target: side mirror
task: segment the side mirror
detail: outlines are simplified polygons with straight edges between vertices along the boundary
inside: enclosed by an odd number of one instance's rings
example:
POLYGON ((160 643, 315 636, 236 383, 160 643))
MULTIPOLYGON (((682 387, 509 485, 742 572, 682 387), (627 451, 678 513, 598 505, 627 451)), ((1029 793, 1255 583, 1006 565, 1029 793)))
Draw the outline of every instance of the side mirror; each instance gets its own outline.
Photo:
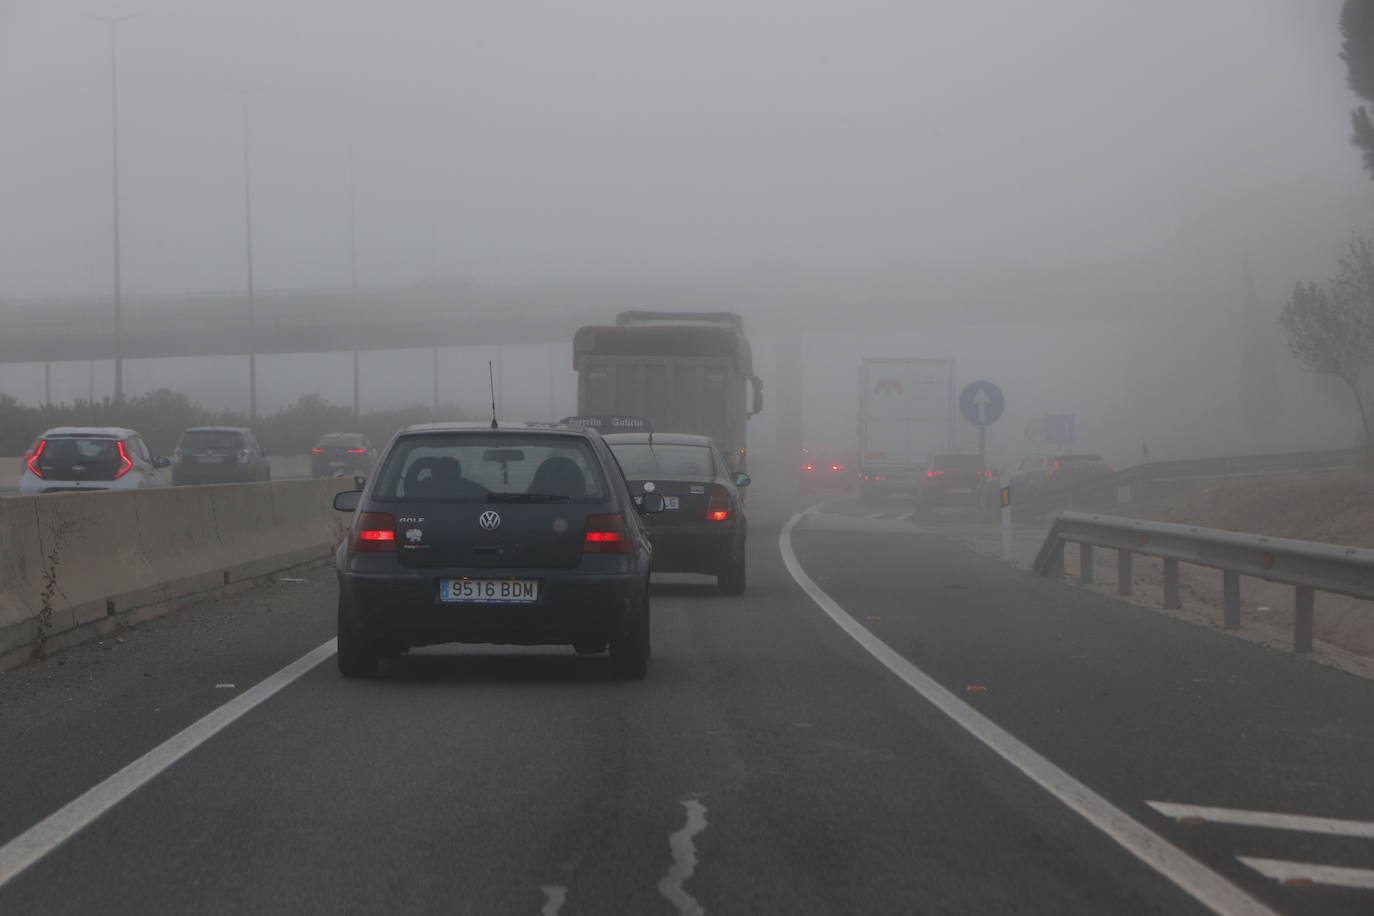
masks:
POLYGON ((641 514, 655 514, 663 512, 665 508, 664 499, 662 495, 656 492, 643 493, 639 506, 641 514))
POLYGON ((333 498, 333 509, 343 512, 352 512, 356 510, 360 503, 362 494, 361 490, 337 492, 333 498))
POLYGON ((746 487, 750 485, 752 481, 751 477, 745 472, 740 471, 734 474, 734 482, 737 487, 746 487))
POLYGON ((159 469, 169 467, 172 463, 170 458, 160 456, 153 459, 153 466, 159 469))

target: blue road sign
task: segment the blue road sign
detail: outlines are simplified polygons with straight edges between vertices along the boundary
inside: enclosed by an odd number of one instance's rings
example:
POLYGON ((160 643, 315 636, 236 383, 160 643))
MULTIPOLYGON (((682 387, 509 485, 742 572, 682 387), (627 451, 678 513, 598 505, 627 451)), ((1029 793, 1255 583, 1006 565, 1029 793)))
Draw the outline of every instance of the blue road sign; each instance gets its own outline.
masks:
POLYGON ((1045 440, 1047 444, 1067 447, 1074 444, 1075 432, 1075 414, 1048 414, 1045 419, 1045 440))
POLYGON ((1004 397, 996 385, 986 381, 976 381, 967 385, 962 391, 959 398, 959 408, 962 415, 968 422, 980 426, 984 426, 994 422, 1002 415, 1005 405, 1004 397))

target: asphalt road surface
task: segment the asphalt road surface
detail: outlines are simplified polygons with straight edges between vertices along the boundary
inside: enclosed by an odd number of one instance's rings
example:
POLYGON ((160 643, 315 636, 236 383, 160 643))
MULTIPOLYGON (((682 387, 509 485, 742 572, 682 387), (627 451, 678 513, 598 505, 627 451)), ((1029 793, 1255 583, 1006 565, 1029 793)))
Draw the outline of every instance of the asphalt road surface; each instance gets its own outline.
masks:
POLYGON ((840 495, 794 521, 809 499, 760 487, 750 498, 750 590, 722 598, 706 578, 668 577, 654 586, 652 667, 644 683, 608 681, 602 661, 558 650, 445 647, 411 653, 368 682, 341 680, 330 657, 335 591, 328 568, 306 569, 0 676, 0 913, 506 913, 561 914, 911 913, 994 914, 1360 913, 1374 911, 1374 883, 1361 887, 1374 850, 1374 794, 1365 767, 1374 754, 1374 683, 984 560, 892 511, 887 518, 840 495))

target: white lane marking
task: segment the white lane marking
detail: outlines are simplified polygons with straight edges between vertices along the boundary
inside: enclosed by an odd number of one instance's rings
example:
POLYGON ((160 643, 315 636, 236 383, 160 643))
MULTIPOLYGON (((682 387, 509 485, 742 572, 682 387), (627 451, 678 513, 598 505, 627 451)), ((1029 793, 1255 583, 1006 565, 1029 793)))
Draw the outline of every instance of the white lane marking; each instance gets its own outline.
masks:
POLYGON ((792 549, 789 537, 799 517, 794 515, 779 534, 779 546, 786 568, 800 587, 834 623, 889 670, 941 712, 1080 816, 1215 913, 1278 916, 1275 912, 1135 820, 956 697, 862 626, 812 581, 802 569, 792 549))
POLYGON ((915 514, 914 512, 909 512, 898 516, 898 520, 903 521, 908 521, 912 520, 915 514))
POLYGON ((883 518, 886 513, 878 512, 866 515, 865 517, 871 519, 876 519, 883 518))
POLYGON ((0 888, 97 819, 117 804, 217 733, 334 654, 335 640, 331 639, 195 722, 84 793, 0 848, 0 888))
POLYGON ((681 801, 687 812, 687 819, 683 828, 673 833, 669 839, 674 862, 669 871, 658 883, 659 892, 674 905, 682 916, 701 916, 705 911, 694 897, 684 889, 685 882, 692 877, 697 863, 694 841, 694 837, 707 827, 706 808, 697 798, 688 798, 681 801))
POLYGON ((1238 860, 1262 874, 1283 884, 1316 884, 1361 889, 1374 889, 1374 871, 1369 870, 1262 858, 1238 856, 1238 860))
POLYGON ((546 900, 541 912, 541 916, 559 916, 560 911, 567 898, 567 888, 563 886, 541 886, 540 890, 546 895, 546 900))
POLYGON ((1164 802, 1147 801, 1150 806, 1165 816, 1180 820, 1194 820, 1204 822, 1288 830, 1330 835, 1363 838, 1374 838, 1374 823, 1357 821, 1238 809, 1177 804, 1164 802))

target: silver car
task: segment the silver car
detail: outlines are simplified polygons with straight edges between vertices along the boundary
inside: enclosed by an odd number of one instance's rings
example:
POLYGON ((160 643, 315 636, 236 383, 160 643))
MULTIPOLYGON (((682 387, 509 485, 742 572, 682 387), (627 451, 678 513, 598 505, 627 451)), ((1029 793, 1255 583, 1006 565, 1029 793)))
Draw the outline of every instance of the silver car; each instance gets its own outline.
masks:
POLYGON ((60 427, 49 430, 37 439, 24 458, 24 469, 19 480, 19 492, 24 495, 53 492, 141 488, 168 484, 162 470, 171 464, 166 457, 154 457, 141 436, 131 429, 112 427, 60 427))

